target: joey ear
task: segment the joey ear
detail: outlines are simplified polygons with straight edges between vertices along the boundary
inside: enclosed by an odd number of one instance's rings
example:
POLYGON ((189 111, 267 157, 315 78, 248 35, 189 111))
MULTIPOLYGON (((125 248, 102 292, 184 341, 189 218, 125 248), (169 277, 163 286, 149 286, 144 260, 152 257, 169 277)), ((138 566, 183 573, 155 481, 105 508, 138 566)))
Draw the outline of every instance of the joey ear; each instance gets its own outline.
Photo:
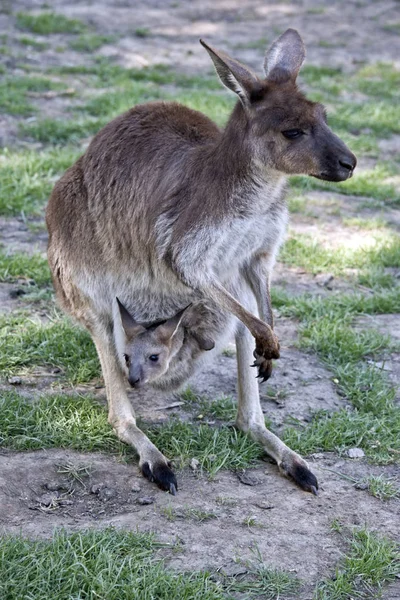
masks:
POLYGON ((168 341, 175 335, 181 323, 183 316, 187 309, 193 305, 189 303, 189 305, 180 311, 174 316, 161 325, 158 326, 156 331, 158 338, 164 342, 168 341))
POLYGON ((147 330, 143 326, 136 322, 129 312, 116 296, 116 300, 118 305, 119 311, 121 318, 121 322, 125 333, 128 338, 132 338, 136 336, 141 333, 145 332, 147 330))
POLYGON ((267 52, 264 61, 264 69, 267 80, 272 82, 281 83, 291 80, 295 80, 304 61, 305 57, 305 47, 301 37, 297 31, 293 29, 288 29, 274 42, 267 52))
POLYGON ((211 47, 200 38, 200 42, 209 54, 213 62, 218 75, 222 83, 229 89, 237 94, 244 106, 248 106, 250 103, 252 92, 258 92, 262 87, 262 83, 253 71, 238 61, 232 58, 225 53, 211 47))

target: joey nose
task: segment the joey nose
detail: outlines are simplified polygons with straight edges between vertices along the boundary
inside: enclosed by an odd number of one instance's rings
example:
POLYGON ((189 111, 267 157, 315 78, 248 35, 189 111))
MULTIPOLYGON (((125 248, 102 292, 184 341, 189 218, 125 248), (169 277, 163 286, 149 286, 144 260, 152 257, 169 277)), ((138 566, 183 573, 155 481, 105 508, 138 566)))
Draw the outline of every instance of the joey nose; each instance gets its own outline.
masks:
POLYGON ((128 381, 132 388, 133 387, 138 387, 138 386, 140 383, 140 378, 136 378, 130 377, 129 376, 128 381))

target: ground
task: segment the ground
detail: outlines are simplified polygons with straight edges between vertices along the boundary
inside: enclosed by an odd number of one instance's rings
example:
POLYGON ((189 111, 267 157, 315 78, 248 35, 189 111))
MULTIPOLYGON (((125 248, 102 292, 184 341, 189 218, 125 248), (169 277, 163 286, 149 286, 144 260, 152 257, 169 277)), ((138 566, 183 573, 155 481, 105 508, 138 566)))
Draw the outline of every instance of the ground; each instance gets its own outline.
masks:
MULTIPOLYGON (((193 573, 199 588, 171 588, 169 598, 263 598, 344 600, 353 597, 394 599, 400 598, 399 555, 394 543, 400 540, 400 394, 400 284, 400 75, 399 2, 343 1, 262 2, 257 0, 114 2, 3 2, 0 10, 0 232, 0 399, 3 417, 0 421, 0 523, 3 547, 13 548, 8 565, 0 558, 0 590, 3 598, 45 598, 43 577, 22 583, 9 574, 18 566, 15 537, 50 540, 54 528, 66 528, 67 535, 114 526, 122 535, 154 532, 156 542, 148 542, 153 557, 158 557, 176 582, 179 573, 193 573), (234 100, 218 83, 207 55, 198 43, 199 36, 260 72, 265 48, 288 27, 298 28, 306 44, 307 61, 300 77, 300 87, 327 106, 331 126, 358 155, 358 169, 353 179, 345 184, 327 184, 301 177, 291 178, 288 199, 291 216, 288 237, 274 272, 273 300, 282 353, 270 381, 260 386, 263 410, 270 427, 307 458, 320 483, 320 496, 307 495, 281 476, 256 445, 233 429, 237 365, 232 344, 181 393, 130 392, 131 401, 146 430, 176 465, 180 487, 176 498, 164 493, 140 476, 135 456, 115 438, 106 421, 105 393, 95 352, 88 336, 63 316, 55 304, 45 258, 47 236, 44 225, 44 207, 53 183, 87 146, 91 136, 110 119, 137 102, 173 98, 206 113, 223 126, 234 100)), ((90 585, 54 595, 57 600, 75 597, 99 578, 95 567, 90 585)), ((87 598, 130 598, 112 587, 87 598)), ((161 592, 141 591, 137 598, 162 598, 161 592)), ((154 563, 145 564, 149 578, 154 577, 154 563)), ((34 547, 24 546, 25 559, 34 547)))

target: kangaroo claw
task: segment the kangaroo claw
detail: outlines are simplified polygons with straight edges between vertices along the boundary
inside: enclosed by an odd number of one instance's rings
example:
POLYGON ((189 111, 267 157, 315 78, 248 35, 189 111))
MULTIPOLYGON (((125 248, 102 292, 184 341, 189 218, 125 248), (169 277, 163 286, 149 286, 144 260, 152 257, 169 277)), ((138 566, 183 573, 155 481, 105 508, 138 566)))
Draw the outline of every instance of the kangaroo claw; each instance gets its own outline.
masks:
POLYGON ((314 474, 310 470, 304 461, 299 458, 293 458, 289 461, 280 463, 279 468, 282 474, 289 478, 293 479, 297 485, 305 491, 309 492, 318 497, 318 482, 314 474))
POLYGON ((159 488, 165 491, 169 492, 173 495, 177 495, 176 494, 178 487, 177 481, 175 475, 168 465, 164 463, 155 463, 150 466, 148 462, 142 463, 141 469, 143 476, 151 482, 155 482, 159 488))

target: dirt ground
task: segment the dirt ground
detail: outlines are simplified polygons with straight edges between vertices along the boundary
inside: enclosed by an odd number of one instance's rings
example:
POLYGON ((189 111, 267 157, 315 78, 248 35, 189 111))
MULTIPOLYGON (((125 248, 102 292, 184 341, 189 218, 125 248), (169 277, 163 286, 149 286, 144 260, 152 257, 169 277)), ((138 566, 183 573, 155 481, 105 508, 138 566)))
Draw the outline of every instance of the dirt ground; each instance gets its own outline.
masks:
MULTIPOLYGON (((319 498, 303 492, 278 475, 276 466, 266 460, 251 471, 253 485, 242 484, 237 473, 222 471, 212 480, 187 468, 179 474, 179 493, 175 498, 160 491, 139 475, 137 465, 99 454, 85 454, 63 449, 21 453, 4 450, 0 451, 0 531, 48 537, 56 526, 72 530, 110 525, 123 528, 153 530, 164 541, 181 542, 170 565, 181 570, 223 568, 228 574, 235 571, 235 559, 251 558, 251 549, 256 543, 267 564, 294 572, 305 582, 298 600, 310 599, 317 580, 332 574, 345 549, 342 537, 330 529, 335 518, 346 526, 363 525, 400 541, 400 500, 379 501, 344 476, 360 481, 367 476, 384 474, 400 483, 399 466, 376 467, 365 460, 324 453, 309 457, 321 487, 319 498), (69 463, 88 467, 80 482, 59 472, 59 465, 69 463)), ((74 0, 68 3, 56 0, 50 6, 56 11, 92 24, 100 34, 119 34, 118 42, 101 47, 100 53, 114 57, 125 67, 166 63, 183 72, 210 72, 209 59, 198 43, 199 36, 230 52, 259 71, 263 55, 261 47, 249 47, 249 42, 265 38, 266 44, 288 27, 298 28, 306 43, 308 64, 339 66, 350 70, 360 61, 393 61, 400 65, 400 37, 384 27, 400 21, 399 1, 324 1, 197 0, 174 2, 159 0, 119 0, 114 2, 74 0), (140 38, 131 34, 138 28, 150 28, 151 36, 140 38)), ((277 316, 277 330, 284 349, 271 381, 261 389, 263 411, 279 426, 288 414, 306 422, 316 409, 335 410, 347 404, 337 393, 330 373, 315 355, 307 354, 296 347, 298 323, 277 316)), ((362 234, 355 229, 342 229, 338 219, 323 207, 336 194, 312 191, 307 197, 316 217, 292 216, 292 230, 315 234, 332 245, 362 234)), ((192 390, 212 398, 222 394, 235 396, 236 359, 227 352, 191 382, 192 390)), ((274 282, 296 295, 305 292, 324 295, 347 289, 348 282, 333 278, 328 290, 324 276, 313 277, 300 269, 277 264, 274 282)), ((19 218, 0 218, 1 243, 12 251, 45 251, 46 233, 34 230, 19 218)), ((136 412, 147 422, 159 423, 174 415, 186 418, 181 408, 166 409, 177 397, 148 390, 131 396, 136 412)), ((40 56, 42 66, 82 64, 85 56, 68 48, 60 55, 51 44, 40 56)), ((373 326, 399 339, 398 315, 388 315, 360 320, 359 327, 373 326)), ((20 306, 15 284, 0 284, 0 312, 10 312, 20 306)), ((57 388, 57 375, 50 379, 44 374, 33 382, 23 378, 20 389, 31 392, 57 388)), ((16 141, 16 119, 0 114, 0 129, 3 146, 16 141)), ((351 216, 359 215, 359 199, 336 195, 337 205, 351 216)), ((42 8, 41 0, 13 0, 12 12, 42 8)), ((44 101, 48 116, 58 116, 67 98, 44 101)), ((400 358, 395 353, 387 364, 395 382, 400 382, 400 358)), ((382 593, 385 600, 400 599, 400 580, 382 593)), ((400 228, 399 213, 393 210, 384 215, 395 231, 400 228)), ((0 29, 12 34, 11 17, 5 12, 0 15, 0 29)), ((104 388, 84 387, 105 400, 104 388)), ((364 218, 382 214, 370 208, 363 213, 364 218)), ((394 141, 388 152, 399 152, 399 140, 394 141)), ((57 45, 63 45, 63 34, 57 35, 57 45)))

